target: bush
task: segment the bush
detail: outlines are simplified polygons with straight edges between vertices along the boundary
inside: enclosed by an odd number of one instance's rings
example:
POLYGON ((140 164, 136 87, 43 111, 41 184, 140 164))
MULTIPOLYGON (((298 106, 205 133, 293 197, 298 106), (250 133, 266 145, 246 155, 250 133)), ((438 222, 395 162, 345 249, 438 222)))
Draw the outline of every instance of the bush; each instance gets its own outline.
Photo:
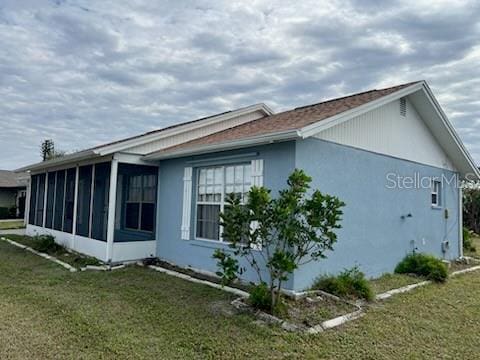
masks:
POLYGON ((439 259, 433 256, 424 254, 415 253, 406 256, 395 268, 395 273, 404 274, 414 274, 425 277, 429 280, 438 282, 442 282, 446 281, 448 274, 448 270, 446 265, 439 259))
POLYGON ((463 247, 464 251, 475 252, 476 252, 476 248, 473 243, 472 238, 472 233, 468 229, 464 227, 463 230, 463 247))
POLYGON ((54 236, 50 235, 37 235, 33 237, 34 246, 33 246, 37 251, 45 253, 51 253, 49 254, 55 253, 63 249, 63 247, 55 242, 55 240, 54 236))
POLYGON ((250 292, 249 301, 252 306, 257 309, 267 311, 271 311, 271 296, 269 288, 266 284, 262 282, 261 284, 254 286, 250 292))
POLYGON ((362 272, 356 266, 351 269, 347 269, 345 270, 337 276, 323 276, 317 279, 313 285, 313 289, 321 290, 340 297, 352 299, 358 299, 373 300, 374 295, 369 283, 362 272))

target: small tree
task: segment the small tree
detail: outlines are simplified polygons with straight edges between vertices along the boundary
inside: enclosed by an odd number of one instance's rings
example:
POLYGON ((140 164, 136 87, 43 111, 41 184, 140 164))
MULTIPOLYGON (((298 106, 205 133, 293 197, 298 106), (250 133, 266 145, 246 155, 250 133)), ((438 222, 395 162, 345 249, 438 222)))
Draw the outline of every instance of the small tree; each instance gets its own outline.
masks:
POLYGON ((463 225, 476 233, 480 233, 480 190, 477 186, 476 187, 464 189, 463 194, 463 225))
POLYGON ((282 285, 298 266, 324 258, 326 250, 332 250, 337 237, 334 231, 340 228, 342 208, 345 204, 336 197, 324 194, 316 189, 310 196, 306 195, 310 187, 311 179, 303 170, 296 169, 288 178, 288 188, 279 192, 278 198, 272 198, 269 190, 264 187, 252 187, 244 205, 236 194, 227 195, 225 211, 220 215, 224 239, 229 242, 235 257, 219 249, 213 255, 218 261, 219 273, 225 284, 232 281, 246 269, 239 267, 238 257, 245 259, 256 272, 260 283, 268 285, 270 298, 270 311, 274 311, 279 303, 282 285), (265 280, 265 269, 268 275, 268 284, 265 280))
POLYGON ((65 156, 65 151, 58 150, 55 150, 54 142, 50 139, 47 139, 42 142, 41 147, 41 152, 42 160, 45 161, 53 159, 60 157, 65 156))

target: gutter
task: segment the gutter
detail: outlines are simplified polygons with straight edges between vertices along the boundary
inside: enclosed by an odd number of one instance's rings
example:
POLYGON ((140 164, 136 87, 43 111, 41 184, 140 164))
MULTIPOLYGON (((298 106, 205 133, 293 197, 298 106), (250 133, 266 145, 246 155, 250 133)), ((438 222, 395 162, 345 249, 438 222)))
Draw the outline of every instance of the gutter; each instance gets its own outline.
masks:
POLYGON ((143 156, 143 160, 158 160, 169 159, 193 155, 197 155, 219 151, 230 150, 251 146, 265 144, 296 139, 301 137, 298 130, 289 130, 287 131, 267 134, 223 143, 219 143, 196 146, 172 151, 165 150, 151 153, 143 156))

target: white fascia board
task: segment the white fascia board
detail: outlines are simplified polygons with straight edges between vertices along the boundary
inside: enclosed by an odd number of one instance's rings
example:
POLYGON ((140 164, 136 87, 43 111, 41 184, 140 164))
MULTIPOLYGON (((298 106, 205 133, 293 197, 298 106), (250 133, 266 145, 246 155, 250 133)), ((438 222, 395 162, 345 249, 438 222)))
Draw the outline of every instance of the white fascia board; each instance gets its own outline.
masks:
POLYGON ((231 141, 223 143, 212 144, 182 149, 175 151, 156 152, 148 154, 143 157, 146 160, 160 160, 208 153, 220 151, 231 150, 251 146, 267 144, 281 141, 285 141, 300 138, 300 133, 296 130, 291 130, 287 131, 252 137, 235 141, 231 141))
POLYGON ((227 120, 231 118, 238 117, 252 112, 259 111, 263 112, 266 116, 274 114, 273 112, 269 107, 262 103, 243 108, 224 114, 205 119, 184 124, 185 125, 180 124, 177 127, 163 131, 160 130, 154 133, 129 140, 122 141, 118 143, 98 148, 99 155, 107 155, 116 152, 120 152, 129 148, 137 146, 157 140, 168 137, 185 132, 227 120))
POLYGON ((113 155, 113 159, 117 160, 119 163, 123 163, 139 165, 153 166, 157 166, 158 165, 151 162, 148 162, 142 159, 142 155, 118 152, 113 155))
POLYGON ((382 97, 378 99, 331 117, 303 127, 300 131, 302 138, 307 138, 329 128, 340 124, 353 118, 363 114, 397 99, 401 98, 420 90, 423 88, 424 80, 388 95, 382 97))
POLYGON ((426 94, 428 99, 445 126, 450 135, 453 139, 458 149, 462 154, 467 161, 470 167, 473 174, 480 180, 480 172, 475 162, 468 151, 465 147, 458 134, 451 123, 438 102, 432 92, 428 85, 429 84, 424 83, 424 90, 426 94))
POLYGON ((42 162, 37 163, 14 170, 16 172, 20 172, 41 170, 55 167, 56 168, 66 164, 73 163, 78 163, 79 161, 83 161, 95 158, 101 156, 94 150, 89 150, 85 151, 80 151, 80 152, 60 157, 42 162))

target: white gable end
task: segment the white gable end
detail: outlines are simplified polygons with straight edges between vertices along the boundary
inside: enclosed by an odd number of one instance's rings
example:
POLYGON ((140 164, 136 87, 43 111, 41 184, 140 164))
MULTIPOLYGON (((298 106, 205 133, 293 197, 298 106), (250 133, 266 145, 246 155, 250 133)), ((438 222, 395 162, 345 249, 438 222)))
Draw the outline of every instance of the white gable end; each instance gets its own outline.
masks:
POLYGON ((123 150, 125 152, 144 155, 150 153, 183 143, 221 131, 264 117, 266 115, 260 111, 250 112, 250 113, 228 119, 221 122, 217 122, 212 124, 203 126, 193 130, 189 130, 172 136, 168 136, 140 145, 123 150))
POLYGON ((318 138, 390 156, 450 170, 455 170, 454 166, 410 101, 406 97, 406 108, 405 117, 401 113, 401 107, 400 100, 396 100, 345 122, 326 129, 314 136, 318 138))

